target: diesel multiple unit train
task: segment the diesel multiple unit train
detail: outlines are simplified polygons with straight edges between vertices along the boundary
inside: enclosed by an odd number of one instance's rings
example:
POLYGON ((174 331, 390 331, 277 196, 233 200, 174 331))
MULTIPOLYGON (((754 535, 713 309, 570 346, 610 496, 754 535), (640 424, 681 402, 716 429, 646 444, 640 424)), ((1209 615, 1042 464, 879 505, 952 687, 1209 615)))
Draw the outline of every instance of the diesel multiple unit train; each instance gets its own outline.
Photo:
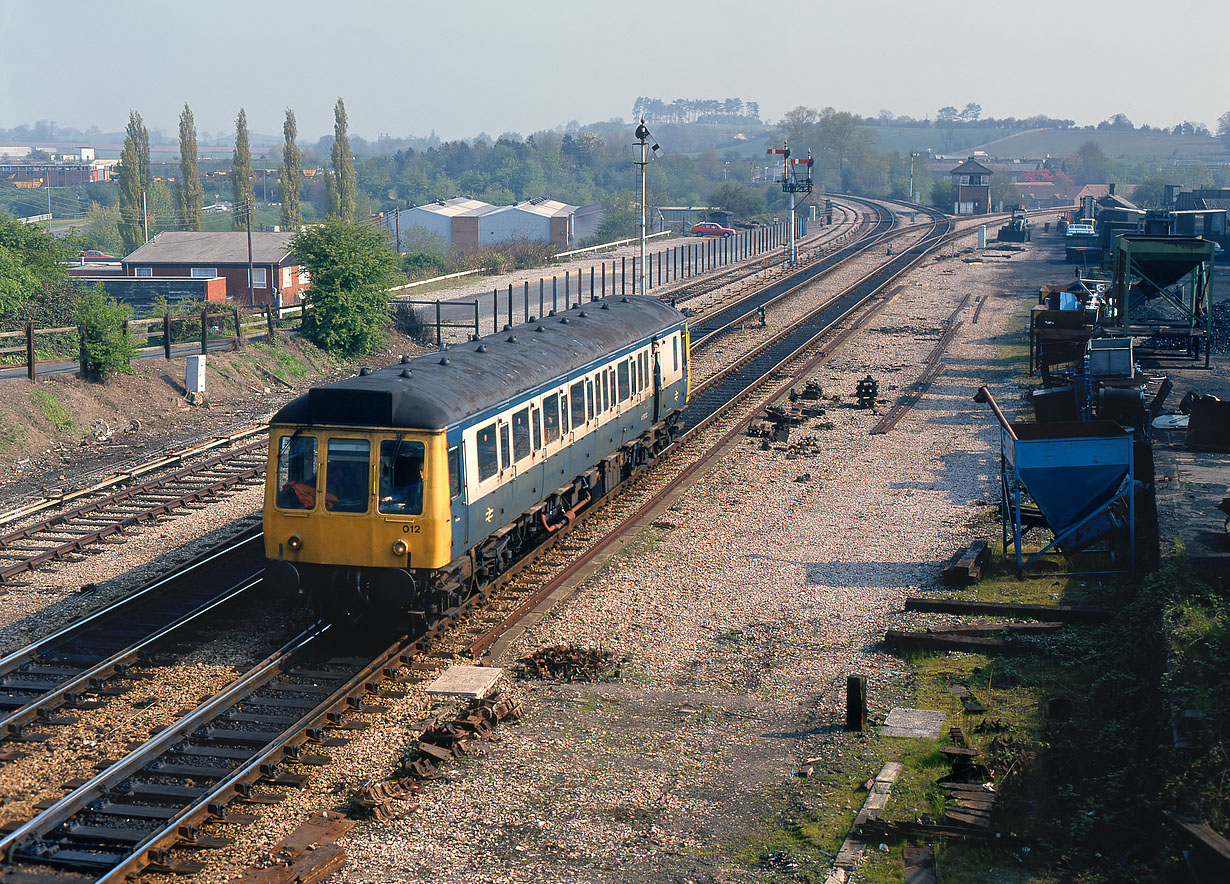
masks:
POLYGON ((352 617, 372 610, 429 613, 446 610, 489 582, 658 455, 668 445, 689 391, 689 338, 683 315, 661 302, 647 297, 610 297, 433 354, 316 388, 283 407, 271 421, 264 517, 268 580, 286 590, 304 592, 314 610, 331 617, 352 617))

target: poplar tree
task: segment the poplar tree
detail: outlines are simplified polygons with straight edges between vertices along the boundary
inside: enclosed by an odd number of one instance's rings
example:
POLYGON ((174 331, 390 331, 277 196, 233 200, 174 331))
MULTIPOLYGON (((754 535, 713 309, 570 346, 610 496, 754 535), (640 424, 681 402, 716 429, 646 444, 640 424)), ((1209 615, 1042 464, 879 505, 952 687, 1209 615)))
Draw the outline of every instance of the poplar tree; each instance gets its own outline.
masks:
POLYGON ((204 194, 198 167, 197 137, 193 114, 186 103, 179 122, 180 150, 180 179, 176 202, 183 230, 200 231, 203 225, 204 194))
POLYGON ((236 122, 236 140, 231 172, 232 180, 233 210, 233 230, 245 230, 247 214, 254 201, 253 173, 246 113, 241 107, 236 122))
POLYGON ((293 110, 287 108, 284 126, 284 139, 283 160, 279 173, 279 180, 281 195, 281 226, 284 231, 297 231, 302 224, 300 201, 300 189, 302 177, 302 155, 296 143, 297 135, 297 124, 293 110))
POLYGON ((119 203, 120 215, 119 230, 125 253, 131 253, 144 243, 141 200, 142 194, 141 137, 145 130, 140 115, 134 111, 130 111, 130 117, 120 161, 119 176, 119 203))
POLYGON ((347 130, 347 117, 343 101, 340 96, 335 106, 335 138, 331 155, 337 194, 337 214, 349 222, 355 217, 357 181, 347 130))

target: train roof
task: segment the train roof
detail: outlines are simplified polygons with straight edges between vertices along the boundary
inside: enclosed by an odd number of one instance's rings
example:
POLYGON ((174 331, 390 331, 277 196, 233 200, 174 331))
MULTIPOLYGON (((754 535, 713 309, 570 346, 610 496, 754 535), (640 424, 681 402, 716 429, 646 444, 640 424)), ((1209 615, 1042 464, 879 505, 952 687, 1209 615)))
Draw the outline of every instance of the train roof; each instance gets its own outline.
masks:
POLYGON ((284 406, 273 416, 273 424, 350 425, 439 430, 531 390, 607 355, 669 329, 683 320, 682 313, 656 299, 647 297, 609 297, 463 344, 454 345, 444 352, 418 357, 333 384, 316 387, 284 406))

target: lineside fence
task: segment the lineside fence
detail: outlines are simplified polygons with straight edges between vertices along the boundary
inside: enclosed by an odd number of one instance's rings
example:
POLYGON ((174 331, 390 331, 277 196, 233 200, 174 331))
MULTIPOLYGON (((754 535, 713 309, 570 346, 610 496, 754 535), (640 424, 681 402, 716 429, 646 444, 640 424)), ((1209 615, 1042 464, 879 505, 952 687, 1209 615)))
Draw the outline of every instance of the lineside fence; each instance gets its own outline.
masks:
MULTIPOLYGON (((476 336, 481 335, 481 325, 487 321, 493 334, 520 322, 528 322, 584 302, 597 300, 603 297, 640 294, 640 256, 626 256, 557 274, 540 277, 536 284, 530 281, 446 300, 398 298, 393 303, 404 303, 415 309, 423 325, 434 325, 437 347, 444 345, 444 329, 464 329, 476 336), (491 305, 490 317, 482 317, 484 303, 491 305)), ((706 237, 687 243, 646 253, 645 282, 646 292, 763 255, 783 247, 787 232, 786 223, 778 223, 741 231, 725 237, 706 237)))

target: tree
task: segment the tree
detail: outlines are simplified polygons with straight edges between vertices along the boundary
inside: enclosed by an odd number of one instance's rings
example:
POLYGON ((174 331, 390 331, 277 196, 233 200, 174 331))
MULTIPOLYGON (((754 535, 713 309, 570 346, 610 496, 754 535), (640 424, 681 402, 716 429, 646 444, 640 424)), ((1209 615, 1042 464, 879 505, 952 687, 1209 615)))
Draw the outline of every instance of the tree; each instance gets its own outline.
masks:
POLYGON ((766 205, 764 197, 759 191, 734 182, 728 181, 716 189, 709 197, 708 202, 710 206, 720 207, 734 213, 736 217, 745 220, 766 212, 766 205))
POLYGON ((787 112, 780 124, 784 131, 785 137, 794 155, 801 156, 805 155, 808 148, 812 147, 814 128, 821 114, 816 109, 800 105, 787 112))
POLYGON ((1073 154, 1064 161, 1063 168, 1077 185, 1096 184, 1106 183, 1109 170, 1109 160, 1098 144, 1091 139, 1080 144, 1073 154))
POLYGON ((958 110, 953 106, 946 106, 938 109, 935 122, 936 128, 940 131, 943 144, 943 148, 946 153, 950 150, 952 145, 955 125, 958 118, 958 110))
POLYGON ((817 126, 816 140, 820 153, 828 158, 836 171, 843 189, 848 189, 847 172, 847 163, 850 159, 859 157, 876 139, 876 134, 864 125, 862 117, 853 113, 836 111, 833 107, 826 107, 821 113, 817 126))
POLYGON ((334 355, 352 356, 371 351, 380 344, 389 316, 387 289, 404 279, 399 269, 399 262, 383 231, 334 216, 322 225, 311 227, 297 234, 292 242, 292 249, 311 277, 310 306, 303 319, 303 335, 324 350, 334 355))
POLYGON ((83 227, 83 234, 93 246, 107 253, 117 254, 124 252, 124 243, 120 233, 121 223, 121 214, 116 206, 103 206, 96 202, 92 202, 83 227))
POLYGON ((1217 121, 1217 125, 1216 134, 1223 142, 1227 149, 1230 149, 1230 110, 1220 116, 1217 121))
POLYGON ((254 204, 253 174, 247 121, 245 110, 241 108, 236 119, 236 139, 231 172, 233 205, 233 229, 241 230, 246 228, 248 215, 254 204))
POLYGON ((346 220, 352 220, 355 214, 357 185, 355 169, 347 129, 347 118, 343 100, 339 97, 335 106, 335 134, 331 157, 332 165, 335 177, 337 208, 336 213, 346 220))
POLYGON ((302 155, 297 145, 297 124, 293 110, 287 107, 284 125, 284 137, 283 160, 279 173, 279 179, 281 198, 281 228, 286 231, 296 231, 302 224, 302 216, 300 204, 300 187, 302 179, 302 155))
POLYGON ((177 207, 182 229, 189 231, 200 231, 203 224, 204 193, 198 167, 197 137, 194 117, 186 102, 179 123, 180 151, 180 179, 177 191, 177 207))
POLYGON ((131 110, 119 166, 119 184, 120 234, 125 254, 136 250, 145 241, 144 234, 142 196, 144 191, 141 158, 141 141, 145 143, 145 154, 148 159, 148 136, 139 114, 131 110))
POLYGON ((131 373, 130 362, 135 352, 135 345, 128 333, 127 323, 131 315, 131 307, 106 297, 99 286, 88 290, 79 300, 75 313, 76 320, 81 329, 81 375, 89 380, 104 381, 110 376, 121 373, 131 373))
POLYGON ((964 108, 958 116, 963 121, 971 123, 976 122, 980 118, 982 109, 980 105, 971 101, 964 108))

